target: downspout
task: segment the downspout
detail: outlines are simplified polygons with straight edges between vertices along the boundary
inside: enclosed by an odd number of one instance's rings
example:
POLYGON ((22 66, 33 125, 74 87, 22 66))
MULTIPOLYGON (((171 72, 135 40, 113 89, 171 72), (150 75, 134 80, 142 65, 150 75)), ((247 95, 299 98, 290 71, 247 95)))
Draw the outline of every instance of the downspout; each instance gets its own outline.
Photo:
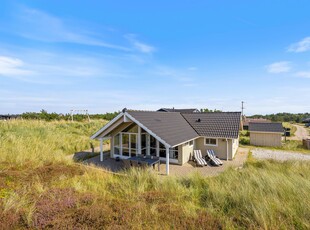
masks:
POLYGON ((226 155, 226 161, 228 161, 229 156, 228 158, 229 155, 228 150, 229 152, 228 140, 226 137, 226 144, 227 150, 226 148, 226 153, 227 157, 226 155))
POLYGON ((103 159, 103 138, 100 138, 100 160, 102 163, 103 159))

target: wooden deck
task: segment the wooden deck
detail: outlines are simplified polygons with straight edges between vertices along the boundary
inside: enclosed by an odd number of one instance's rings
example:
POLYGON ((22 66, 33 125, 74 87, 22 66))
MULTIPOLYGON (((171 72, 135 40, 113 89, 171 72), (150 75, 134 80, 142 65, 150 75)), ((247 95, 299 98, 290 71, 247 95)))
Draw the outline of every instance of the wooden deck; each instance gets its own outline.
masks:
MULTIPOLYGON (((242 167, 247 158, 249 149, 243 148, 239 148, 235 156, 234 160, 230 161, 223 161, 223 165, 218 167, 212 166, 210 165, 202 167, 196 167, 195 163, 191 161, 183 165, 178 165, 170 164, 170 176, 187 176, 193 173, 199 173, 204 176, 215 176, 222 172, 231 167, 238 168, 242 167)), ((104 152, 104 159, 101 163, 99 155, 84 161, 85 164, 89 164, 109 171, 118 173, 124 169, 124 165, 122 161, 117 161, 109 157, 109 152, 104 152)), ((158 173, 161 175, 166 175, 166 166, 164 162, 160 166, 160 171, 154 170, 154 173, 158 173)))

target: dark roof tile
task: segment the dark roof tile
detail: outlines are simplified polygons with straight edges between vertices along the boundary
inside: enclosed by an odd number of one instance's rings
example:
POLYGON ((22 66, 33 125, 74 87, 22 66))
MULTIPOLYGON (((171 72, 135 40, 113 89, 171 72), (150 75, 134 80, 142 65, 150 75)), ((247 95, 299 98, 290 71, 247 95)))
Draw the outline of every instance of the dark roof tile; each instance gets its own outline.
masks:
POLYGON ((241 116, 240 112, 212 112, 208 113, 201 113, 181 114, 196 131, 200 136, 212 137, 233 138, 238 138, 240 126, 241 116))
POLYGON ((171 113, 167 112, 161 112, 139 111, 130 111, 130 110, 126 112, 133 117, 154 133, 165 141, 172 146, 179 144, 198 137, 198 135, 192 127, 190 126, 179 112, 175 112, 171 113))
POLYGON ((277 132, 282 133, 284 132, 283 128, 282 123, 271 123, 273 122, 265 123, 258 123, 250 122, 249 125, 249 131, 256 132, 277 132))

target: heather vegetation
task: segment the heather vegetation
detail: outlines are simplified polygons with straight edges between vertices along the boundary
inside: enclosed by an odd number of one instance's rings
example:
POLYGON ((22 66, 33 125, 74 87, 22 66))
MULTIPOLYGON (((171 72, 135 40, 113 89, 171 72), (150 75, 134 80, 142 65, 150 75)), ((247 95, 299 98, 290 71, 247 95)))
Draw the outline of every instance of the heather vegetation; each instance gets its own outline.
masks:
POLYGON ((72 153, 89 147, 90 141, 89 136, 102 125, 105 121, 95 121, 89 123, 56 121, 52 122, 36 121, 0 121, 0 229, 52 228, 57 229, 170 229, 255 229, 259 228, 280 229, 310 229, 310 163, 304 162, 291 162, 279 163, 272 161, 256 161, 250 156, 243 169, 229 169, 217 177, 205 178, 197 174, 190 175, 183 178, 160 176, 148 171, 132 170, 123 176, 110 174, 103 171, 78 164, 72 162, 68 156, 72 153))

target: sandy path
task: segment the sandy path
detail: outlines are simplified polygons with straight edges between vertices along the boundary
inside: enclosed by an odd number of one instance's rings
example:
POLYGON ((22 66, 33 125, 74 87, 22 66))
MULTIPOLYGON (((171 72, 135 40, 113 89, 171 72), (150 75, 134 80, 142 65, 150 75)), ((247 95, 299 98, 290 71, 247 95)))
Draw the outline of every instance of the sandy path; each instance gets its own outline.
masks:
POLYGON ((294 125, 297 129, 295 133, 295 136, 291 137, 287 138, 289 139, 292 140, 301 140, 306 138, 310 138, 309 133, 307 129, 299 125, 294 125))

